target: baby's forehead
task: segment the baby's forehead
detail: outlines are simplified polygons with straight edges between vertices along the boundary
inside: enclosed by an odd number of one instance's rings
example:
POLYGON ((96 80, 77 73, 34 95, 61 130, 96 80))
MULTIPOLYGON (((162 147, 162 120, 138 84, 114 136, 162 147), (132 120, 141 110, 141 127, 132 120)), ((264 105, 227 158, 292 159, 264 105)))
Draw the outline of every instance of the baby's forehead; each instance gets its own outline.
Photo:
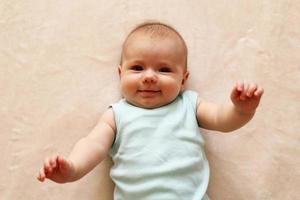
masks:
POLYGON ((146 49, 147 53, 152 52, 155 54, 159 53, 162 56, 172 55, 177 54, 177 58, 179 56, 183 58, 185 58, 187 54, 184 46, 180 40, 176 35, 164 36, 160 36, 156 35, 154 36, 144 32, 136 32, 131 35, 128 39, 127 43, 124 45, 122 54, 125 56, 126 55, 133 55, 136 53, 140 53, 146 49))
POLYGON ((120 63, 122 64, 123 57, 125 52, 130 48, 129 46, 134 43, 139 42, 137 43, 142 42, 146 40, 153 40, 150 42, 158 42, 159 45, 162 40, 168 40, 172 42, 174 46, 174 49, 176 49, 182 53, 184 58, 187 66, 187 56, 188 52, 186 44, 184 40, 180 34, 173 28, 167 25, 166 25, 158 23, 151 24, 150 22, 150 24, 146 24, 139 26, 131 31, 128 35, 124 42, 122 46, 122 50, 120 63))

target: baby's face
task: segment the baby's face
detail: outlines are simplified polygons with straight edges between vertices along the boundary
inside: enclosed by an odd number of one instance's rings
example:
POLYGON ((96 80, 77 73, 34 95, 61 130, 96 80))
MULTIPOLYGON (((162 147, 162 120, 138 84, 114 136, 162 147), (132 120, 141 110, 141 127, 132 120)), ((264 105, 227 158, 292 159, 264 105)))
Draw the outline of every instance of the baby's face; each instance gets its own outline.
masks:
POLYGON ((136 106, 146 108, 156 108, 172 102, 183 88, 188 77, 188 73, 186 70, 186 61, 184 48, 180 40, 177 36, 163 37, 151 37, 144 33, 133 33, 128 39, 123 51, 122 64, 119 68, 119 72, 121 83, 121 90, 124 97, 128 102, 136 106))

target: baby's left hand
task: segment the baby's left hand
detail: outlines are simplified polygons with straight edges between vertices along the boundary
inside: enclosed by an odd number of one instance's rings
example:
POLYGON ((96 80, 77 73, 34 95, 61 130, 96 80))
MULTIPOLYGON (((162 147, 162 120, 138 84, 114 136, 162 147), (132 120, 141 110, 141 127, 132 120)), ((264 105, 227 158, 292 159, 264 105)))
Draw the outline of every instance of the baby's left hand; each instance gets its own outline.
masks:
POLYGON ((237 109, 242 113, 254 113, 257 107, 264 92, 263 88, 256 85, 257 84, 249 83, 236 83, 233 88, 231 94, 231 99, 236 108, 237 109))

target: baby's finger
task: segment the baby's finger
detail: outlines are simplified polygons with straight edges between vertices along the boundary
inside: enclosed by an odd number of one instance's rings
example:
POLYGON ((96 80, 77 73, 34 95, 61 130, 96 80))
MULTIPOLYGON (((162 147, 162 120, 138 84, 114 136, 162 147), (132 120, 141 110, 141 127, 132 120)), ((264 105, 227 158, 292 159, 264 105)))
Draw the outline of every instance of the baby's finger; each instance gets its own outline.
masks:
POLYGON ((244 82, 244 88, 242 92, 241 93, 240 98, 241 100, 245 100, 247 96, 247 93, 249 88, 249 84, 245 84, 244 82))
POLYGON ((53 156, 50 160, 50 165, 54 168, 58 167, 57 166, 57 157, 59 156, 55 155, 57 156, 53 156))
POLYGON ((247 97, 250 97, 251 98, 256 90, 257 90, 257 84, 250 84, 250 85, 247 92, 247 97))
POLYGON ((45 180, 45 175, 46 177, 44 170, 44 168, 41 168, 37 177, 38 180, 42 182, 45 180))
POLYGON ((264 92, 263 88, 262 87, 258 87, 254 94, 255 96, 260 98, 263 94, 264 92))
POLYGON ((237 91, 242 92, 244 89, 244 83, 242 82, 238 82, 236 83, 237 91))
POLYGON ((44 166, 45 174, 51 173, 52 172, 52 168, 50 162, 50 158, 46 158, 44 162, 44 166))
POLYGON ((243 89, 243 85, 240 83, 238 82, 234 84, 231 94, 231 99, 234 100, 239 99, 241 92, 243 89))

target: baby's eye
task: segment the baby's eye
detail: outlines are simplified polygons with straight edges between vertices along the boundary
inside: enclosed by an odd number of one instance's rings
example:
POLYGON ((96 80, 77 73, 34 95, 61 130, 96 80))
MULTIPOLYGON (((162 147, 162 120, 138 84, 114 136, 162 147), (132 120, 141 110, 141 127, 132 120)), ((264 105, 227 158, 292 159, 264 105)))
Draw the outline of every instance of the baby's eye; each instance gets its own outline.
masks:
POLYGON ((163 67, 159 69, 159 72, 166 72, 164 73, 168 72, 171 72, 171 69, 168 67, 163 67))
POLYGON ((143 67, 139 65, 136 65, 129 68, 132 70, 137 71, 142 71, 143 69, 143 67))

